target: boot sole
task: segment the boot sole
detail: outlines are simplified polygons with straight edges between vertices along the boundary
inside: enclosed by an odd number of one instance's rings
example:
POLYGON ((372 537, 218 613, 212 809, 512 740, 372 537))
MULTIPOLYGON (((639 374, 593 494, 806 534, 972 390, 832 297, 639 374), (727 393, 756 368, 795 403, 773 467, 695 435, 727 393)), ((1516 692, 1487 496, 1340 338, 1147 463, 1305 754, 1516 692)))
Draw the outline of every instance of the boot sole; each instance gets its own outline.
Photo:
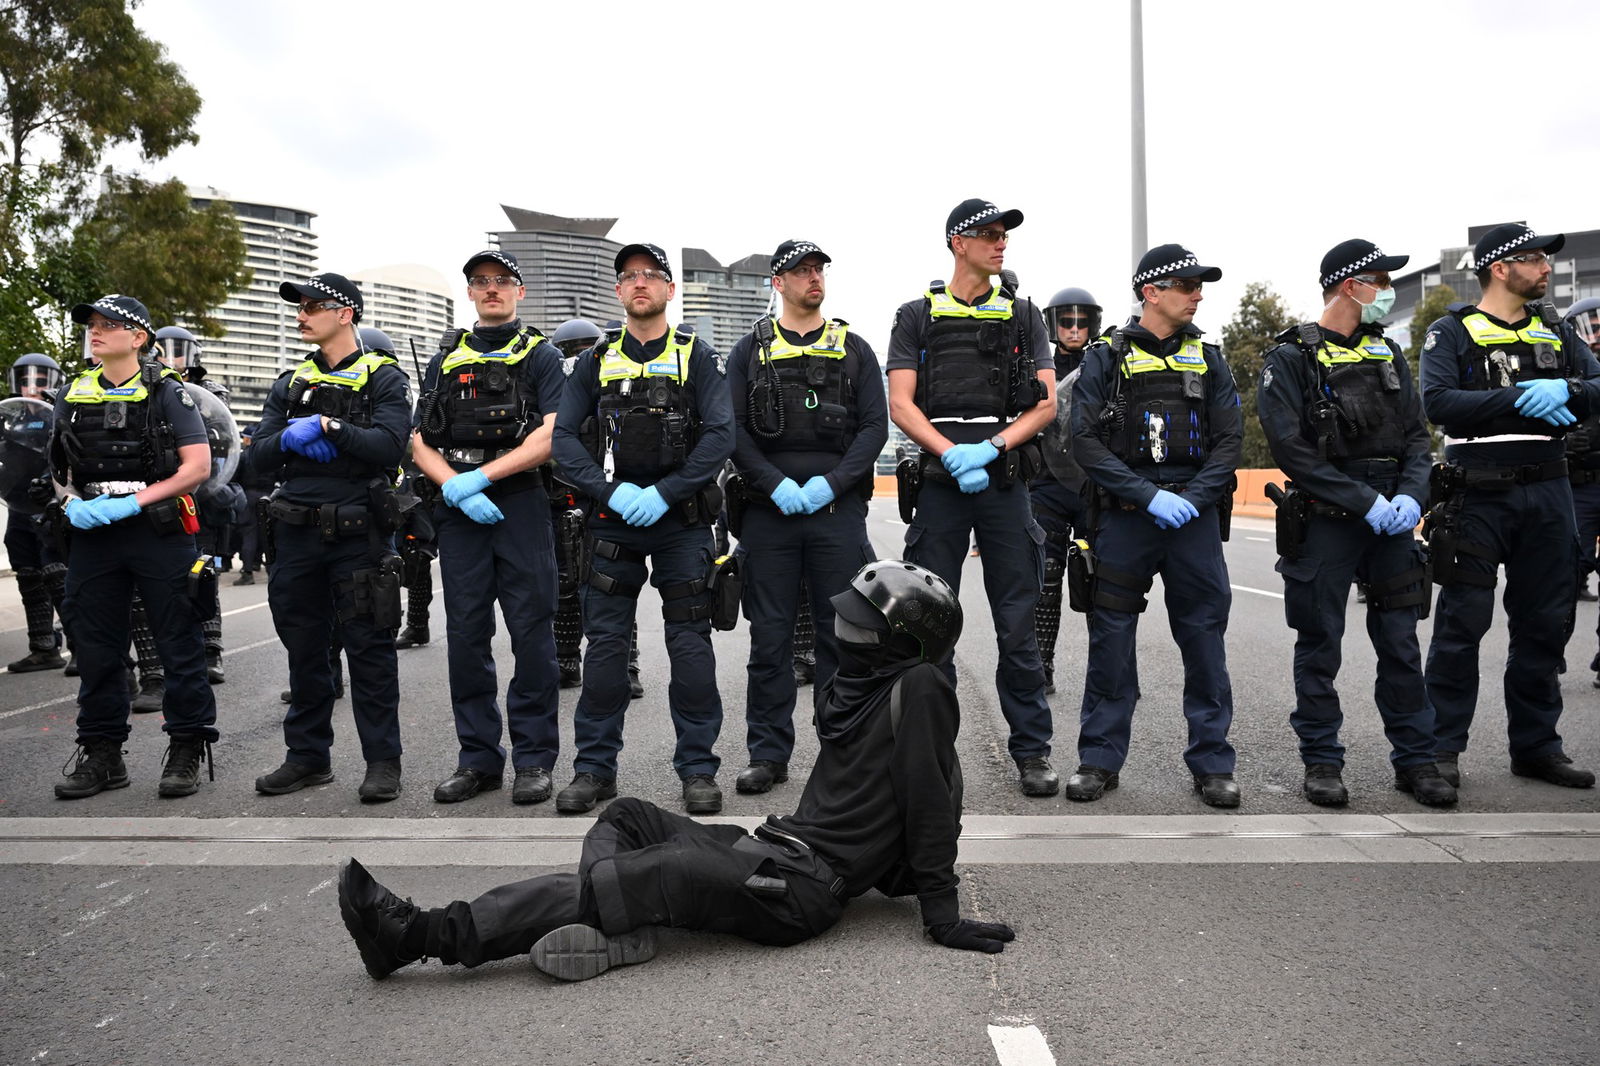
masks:
POLYGON ((125 773, 119 777, 111 778, 91 789, 81 790, 64 789, 61 785, 55 786, 55 794, 58 799, 78 799, 91 797, 105 791, 115 790, 128 787, 130 783, 130 777, 125 773))
POLYGON ((19 668, 15 663, 7 667, 7 673, 21 674, 62 669, 65 665, 65 660, 60 660, 54 663, 34 664, 19 668))
POLYGON ((305 776, 286 786, 265 786, 258 780, 255 784, 255 788, 258 793, 269 795, 283 795, 292 793, 308 787, 327 784, 335 781, 335 774, 330 770, 305 776))
POLYGON ((1397 779, 1394 785, 1396 790, 1413 796, 1416 801, 1426 806, 1439 807, 1454 806, 1458 801, 1459 797, 1455 794, 1448 798, 1430 799, 1417 795, 1409 783, 1403 783, 1397 779))
POLYGON ((593 798, 586 801, 567 798, 562 795, 558 794, 556 798, 556 809, 563 813, 586 813, 593 810, 600 801, 616 798, 617 793, 614 786, 608 789, 601 789, 595 793, 593 798))
POLYGON ((547 934, 535 943, 530 953, 531 964, 541 972, 562 981, 580 981, 593 978, 614 966, 637 964, 653 958, 656 952, 656 934, 654 926, 645 926, 627 933, 609 937, 598 929, 590 926, 575 924, 561 927, 547 934))

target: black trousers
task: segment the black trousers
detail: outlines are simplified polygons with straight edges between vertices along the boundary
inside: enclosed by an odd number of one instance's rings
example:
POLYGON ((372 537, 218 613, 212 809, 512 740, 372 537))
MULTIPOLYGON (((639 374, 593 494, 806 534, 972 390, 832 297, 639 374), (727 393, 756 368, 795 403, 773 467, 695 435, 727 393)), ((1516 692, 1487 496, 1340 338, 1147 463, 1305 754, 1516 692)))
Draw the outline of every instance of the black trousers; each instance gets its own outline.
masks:
POLYGON ((738 935, 758 943, 787 947, 830 929, 842 913, 844 901, 831 890, 832 872, 808 849, 750 836, 737 826, 704 824, 634 798, 621 798, 608 805, 586 836, 578 872, 544 875, 494 888, 470 902, 459 901, 429 913, 425 953, 444 962, 473 966, 526 953, 546 933, 565 924, 585 922, 613 936, 649 924, 738 935), (755 893, 745 886, 748 878, 757 875, 784 880, 788 891, 776 896, 755 893))

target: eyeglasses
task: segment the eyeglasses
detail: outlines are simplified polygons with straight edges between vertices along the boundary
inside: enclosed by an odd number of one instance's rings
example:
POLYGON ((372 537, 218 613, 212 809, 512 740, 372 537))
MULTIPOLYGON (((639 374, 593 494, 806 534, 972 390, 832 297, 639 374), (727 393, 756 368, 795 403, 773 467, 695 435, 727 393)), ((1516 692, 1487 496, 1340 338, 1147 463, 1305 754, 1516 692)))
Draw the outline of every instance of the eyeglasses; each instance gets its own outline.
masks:
POLYGON ((1522 263, 1543 266, 1552 264, 1550 259, 1545 253, 1527 253, 1519 255, 1503 257, 1500 261, 1510 263, 1522 263))
POLYGON ((784 272, 785 273, 802 279, 814 277, 821 278, 826 274, 827 264, 818 264, 816 265, 801 265, 784 272))
POLYGON ((1091 322, 1091 318, 1086 316, 1069 316, 1063 315, 1057 317, 1057 324, 1058 328, 1075 329, 1089 329, 1091 322))
POLYGON ((519 280, 514 277, 506 275, 496 275, 492 276, 473 276, 468 279, 469 288, 473 290, 486 290, 490 288, 509 288, 522 284, 519 280))
POLYGON ((1009 234, 1005 229, 984 228, 964 232, 960 235, 967 238, 974 238, 990 243, 998 243, 1002 241, 1009 241, 1009 234))
POLYGON ((1191 294, 1201 291, 1203 284, 1202 280, 1191 278, 1168 278, 1149 283, 1161 290, 1175 289, 1184 294, 1191 294))
POLYGON ((129 322, 96 317, 89 320, 86 326, 88 332, 107 332, 121 329, 131 331, 138 327, 129 322))
POLYGON ((655 282, 653 281, 670 282, 669 276, 662 271, 651 269, 621 271, 617 275, 618 284, 628 284, 636 281, 655 282))
POLYGON ((298 313, 310 316, 325 310, 335 310, 343 305, 338 300, 327 300, 302 302, 298 304, 298 313))
POLYGON ((1392 288, 1392 279, 1387 276, 1362 275, 1352 278, 1357 282, 1368 286, 1377 290, 1383 290, 1392 288))

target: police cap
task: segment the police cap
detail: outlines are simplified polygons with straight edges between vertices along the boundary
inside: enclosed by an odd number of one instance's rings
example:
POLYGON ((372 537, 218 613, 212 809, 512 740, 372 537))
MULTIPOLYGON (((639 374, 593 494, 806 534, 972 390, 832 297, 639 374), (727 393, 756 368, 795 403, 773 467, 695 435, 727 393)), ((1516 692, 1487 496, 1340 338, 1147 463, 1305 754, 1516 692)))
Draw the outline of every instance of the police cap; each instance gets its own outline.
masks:
POLYGON ((806 257, 815 257, 825 264, 831 262, 831 258, 813 242, 793 240, 782 241, 771 258, 771 274, 775 276, 797 267, 806 257))
POLYGON ((665 275, 669 282, 673 280, 673 276, 670 262, 664 250, 654 244, 644 243, 635 243, 624 246, 617 254, 614 261, 614 271, 620 274, 629 258, 641 254, 651 258, 665 275))
POLYGON ((993 221, 1000 221, 1008 231, 1019 227, 1024 219, 1023 213, 1016 209, 1003 211, 991 202, 978 198, 969 198, 956 206, 948 215, 945 228, 947 248, 955 236, 993 221))
POLYGON ((1373 243, 1360 239, 1351 239, 1342 242, 1327 252, 1321 261, 1319 276, 1321 288, 1326 289, 1350 277, 1365 273, 1391 272, 1404 266, 1410 260, 1408 255, 1387 255, 1373 243))
POLYGON ((1132 280, 1136 294, 1142 285, 1169 277, 1182 278, 1195 278, 1208 283, 1219 281, 1223 275, 1220 268, 1200 264, 1194 254, 1179 244, 1164 244, 1151 249, 1142 256, 1132 280))
POLYGON ((109 294, 89 303, 78 304, 71 311, 72 320, 79 325, 87 324, 91 316, 97 313, 107 318, 136 326, 153 338, 155 332, 151 324, 149 311, 142 302, 132 297, 119 294, 109 294))
POLYGON ((467 278, 471 278, 474 267, 481 263, 492 261, 509 272, 519 284, 523 283, 518 261, 514 255, 490 248, 475 254, 467 260, 463 268, 463 273, 467 278))
POLYGON ((1528 251, 1543 250, 1553 255, 1561 249, 1565 241, 1564 234, 1539 235, 1523 223, 1507 223, 1491 229, 1480 238, 1474 247, 1474 264, 1476 270, 1482 270, 1494 262, 1512 255, 1528 251))
POLYGON ((279 286, 280 297, 286 302, 296 304, 305 299, 314 301, 332 299, 344 306, 353 309, 355 322, 360 322, 364 309, 364 301, 359 288, 347 278, 337 273, 326 272, 313 275, 304 282, 285 281, 279 286))

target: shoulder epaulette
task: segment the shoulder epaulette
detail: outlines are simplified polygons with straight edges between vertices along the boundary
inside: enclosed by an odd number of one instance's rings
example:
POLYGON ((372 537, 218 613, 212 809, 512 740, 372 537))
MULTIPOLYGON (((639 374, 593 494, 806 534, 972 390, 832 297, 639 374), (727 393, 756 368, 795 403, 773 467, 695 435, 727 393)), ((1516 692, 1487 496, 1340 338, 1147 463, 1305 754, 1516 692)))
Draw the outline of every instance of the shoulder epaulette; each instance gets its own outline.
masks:
POLYGON ((935 294, 940 294, 946 292, 946 283, 944 279, 936 279, 929 283, 928 291, 935 294))

